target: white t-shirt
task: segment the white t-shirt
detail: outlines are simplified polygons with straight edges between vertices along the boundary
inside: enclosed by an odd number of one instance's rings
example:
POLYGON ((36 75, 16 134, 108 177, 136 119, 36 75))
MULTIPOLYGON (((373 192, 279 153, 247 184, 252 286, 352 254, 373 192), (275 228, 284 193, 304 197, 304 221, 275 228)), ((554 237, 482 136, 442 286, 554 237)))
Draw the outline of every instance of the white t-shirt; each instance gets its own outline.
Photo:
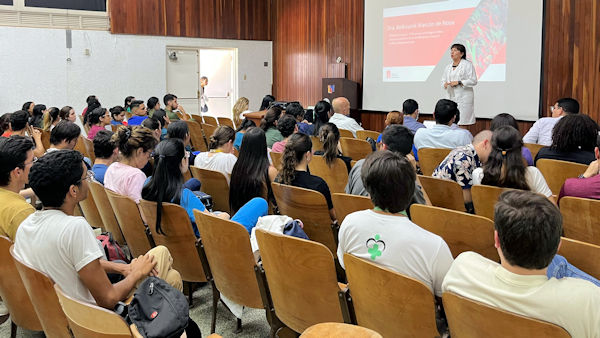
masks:
POLYGON ((69 216, 59 210, 37 211, 26 218, 17 230, 14 249, 16 256, 36 269, 45 273, 68 295, 84 302, 95 304, 95 300, 89 291, 79 278, 78 271, 96 259, 103 257, 103 253, 100 249, 91 227, 83 217, 69 216))
MULTIPOLYGON (((547 197, 552 196, 552 193, 543 176, 539 169, 533 166, 526 167, 525 176, 527 183, 532 191, 543 195, 547 197)), ((473 171, 473 185, 480 185, 483 178, 484 177, 483 168, 478 168, 473 171)))
POLYGON ((390 269, 419 280, 429 287, 437 296, 442 296, 441 287, 443 279, 453 260, 451 253, 447 245, 441 237, 425 230, 412 222, 406 217, 379 214, 370 209, 351 213, 344 219, 339 232, 339 244, 337 253, 341 266, 344 267, 343 257, 344 253, 349 253, 360 258, 366 259, 390 269))
POLYGON ((569 332, 572 337, 600 337, 600 289, 591 282, 574 278, 549 279, 544 275, 521 275, 515 274, 505 269, 501 265, 473 252, 464 252, 457 257, 447 274, 443 282, 442 288, 444 292, 450 291, 471 299, 518 314, 550 322, 560 326, 569 332))
POLYGON ((194 162, 194 166, 203 169, 218 171, 222 173, 229 179, 234 166, 237 160, 236 156, 230 153, 217 152, 213 153, 207 152, 202 152, 197 155, 194 162))

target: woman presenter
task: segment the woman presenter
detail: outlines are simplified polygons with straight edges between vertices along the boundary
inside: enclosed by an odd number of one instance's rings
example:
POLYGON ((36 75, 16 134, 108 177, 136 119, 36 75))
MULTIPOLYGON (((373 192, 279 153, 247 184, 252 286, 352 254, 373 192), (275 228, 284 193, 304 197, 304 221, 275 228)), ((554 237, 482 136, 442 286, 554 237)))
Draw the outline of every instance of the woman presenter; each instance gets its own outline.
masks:
POLYGON ((464 45, 460 44, 452 44, 450 56, 453 62, 447 66, 443 74, 442 81, 442 85, 447 93, 447 98, 456 102, 460 113, 459 125, 470 125, 475 124, 474 105, 474 93, 473 88, 477 83, 477 76, 473 64, 466 59, 466 50, 464 45))

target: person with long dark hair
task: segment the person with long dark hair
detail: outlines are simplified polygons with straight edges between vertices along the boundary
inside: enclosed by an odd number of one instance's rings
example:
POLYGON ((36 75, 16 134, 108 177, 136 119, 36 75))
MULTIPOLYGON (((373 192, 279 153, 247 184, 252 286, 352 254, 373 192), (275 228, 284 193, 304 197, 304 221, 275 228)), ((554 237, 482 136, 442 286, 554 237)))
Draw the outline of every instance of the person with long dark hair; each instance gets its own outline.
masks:
POLYGON ((99 107, 88 113, 88 121, 91 126, 87 135, 88 139, 93 140, 97 132, 101 130, 105 129, 105 126, 110 124, 111 120, 110 114, 106 108, 99 107))
POLYGON ((335 124, 331 123, 325 123, 320 129, 318 137, 323 145, 323 150, 316 151, 314 155, 322 155, 325 159, 328 166, 331 167, 336 159, 340 159, 343 160, 349 173, 351 169, 351 158, 346 156, 342 155, 339 149, 339 144, 340 134, 339 130, 335 124))
POLYGON ((333 205, 329 188, 326 182, 321 178, 308 173, 308 164, 312 157, 312 143, 309 136, 304 134, 296 133, 291 136, 286 144, 281 160, 282 164, 282 168, 277 177, 276 181, 283 184, 290 185, 313 190, 320 192, 326 199, 331 219, 334 223, 337 222, 336 215, 333 205))
POLYGON ((267 200, 274 201, 271 190, 271 183, 277 175, 277 171, 269 162, 267 151, 265 132, 259 128, 254 127, 248 129, 244 136, 244 140, 241 145, 238 158, 231 173, 229 199, 231 212, 235 213, 247 202, 256 197, 267 197, 267 200))
POLYGON ((155 111, 160 109, 160 102, 158 98, 156 97, 150 97, 147 101, 147 102, 146 106, 148 110, 147 112, 149 117, 152 117, 155 111))
POLYGON ((95 97, 91 98, 88 98, 88 105, 85 111, 87 112, 84 114, 83 115, 83 125, 85 126, 89 124, 88 120, 89 116, 88 112, 92 112, 95 109, 101 107, 101 105, 99 101, 95 97))
POLYGON ((30 118, 29 122, 30 126, 37 128, 43 128, 43 123, 44 115, 46 112, 46 106, 43 104, 36 104, 33 109, 31 118, 30 118))
POLYGON ((552 146, 540 149, 535 159, 536 163, 540 159, 552 159, 579 163, 587 165, 596 160, 594 151, 598 134, 598 125, 593 119, 586 115, 582 114, 574 114, 565 116, 558 121, 553 130, 552 137, 552 146))
POLYGON ((235 139, 233 145, 235 149, 239 151, 245 132, 251 127, 256 127, 256 125, 252 120, 248 119, 244 119, 240 125, 238 127, 236 131, 235 139))
POLYGON ((277 122, 280 117, 282 112, 281 108, 277 107, 272 107, 267 110, 265 115, 261 121, 260 128, 264 131, 268 148, 272 147, 274 143, 283 140, 283 137, 280 132, 277 128, 277 122))
POLYGON ((520 134, 516 129, 510 126, 502 126, 494 131, 491 143, 492 149, 483 168, 478 168, 473 171, 473 185, 482 184, 496 186, 506 188, 529 190, 542 194, 552 200, 552 193, 538 168, 531 166, 526 166, 521 153, 521 148, 523 144, 520 134))
POLYGON ((262 100, 261 105, 259 111, 261 111, 266 110, 270 108, 271 103, 275 101, 275 97, 272 95, 265 95, 262 100))
POLYGON ((35 103, 31 101, 28 101, 23 104, 22 109, 23 110, 29 113, 30 118, 31 117, 33 113, 33 109, 35 105, 35 103))
MULTIPOLYGON (((190 190, 184 187, 183 175, 189 168, 189 153, 185 150, 183 142, 175 137, 160 142, 154 151, 154 160, 155 164, 152 176, 142 190, 142 199, 157 202, 156 230, 160 234, 164 234, 161 227, 162 203, 167 202, 181 205, 188 213, 196 237, 200 237, 195 221, 193 210, 197 209, 202 212, 208 212, 200 199, 190 190)), ((238 210, 231 220, 240 223, 250 232, 256 223, 258 218, 267 214, 268 206, 264 199, 258 197, 252 199, 238 210)), ((229 219, 229 215, 225 213, 214 214, 222 218, 229 219)))
POLYGON ((230 126, 220 125, 209 139, 209 151, 200 153, 195 157, 194 166, 199 168, 217 171, 222 173, 229 179, 237 158, 233 153, 233 144, 235 137, 235 132, 230 126))
POLYGON ((313 110, 314 115, 313 130, 312 136, 318 136, 319 130, 322 125, 329 122, 329 119, 331 111, 331 105, 328 101, 320 100, 315 106, 313 110))
MULTIPOLYGON (((519 128, 516 119, 510 114, 506 113, 502 113, 497 115, 492 119, 490 129, 492 132, 502 126, 510 126, 519 131, 519 128)), ((535 165, 534 164, 531 152, 528 148, 524 146, 521 150, 523 158, 524 158, 529 166, 535 165)))
POLYGON ((124 108, 127 112, 131 112, 131 102, 136 99, 135 98, 134 96, 127 96, 124 100, 124 108))

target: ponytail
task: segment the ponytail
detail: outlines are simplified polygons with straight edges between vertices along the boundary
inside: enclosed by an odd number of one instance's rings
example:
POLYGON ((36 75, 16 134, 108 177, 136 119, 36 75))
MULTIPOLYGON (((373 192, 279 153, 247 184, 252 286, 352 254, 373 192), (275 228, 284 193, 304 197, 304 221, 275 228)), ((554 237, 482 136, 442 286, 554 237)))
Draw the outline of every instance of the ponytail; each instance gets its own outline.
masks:
POLYGON ((231 141, 235 140, 235 131, 229 126, 219 126, 209 138, 209 150, 217 149, 221 147, 231 141))
POLYGON ((319 129, 319 140, 323 143, 324 157, 328 166, 332 166, 334 162, 338 155, 338 148, 337 148, 340 136, 339 130, 335 124, 331 123, 326 123, 319 129))
POLYGON ((297 164, 301 162, 303 157, 306 152, 310 151, 312 147, 312 143, 309 136, 304 134, 296 133, 291 135, 287 142, 281 159, 282 165, 282 169, 278 175, 279 181, 284 184, 291 185, 291 183, 295 178, 295 171, 297 164))

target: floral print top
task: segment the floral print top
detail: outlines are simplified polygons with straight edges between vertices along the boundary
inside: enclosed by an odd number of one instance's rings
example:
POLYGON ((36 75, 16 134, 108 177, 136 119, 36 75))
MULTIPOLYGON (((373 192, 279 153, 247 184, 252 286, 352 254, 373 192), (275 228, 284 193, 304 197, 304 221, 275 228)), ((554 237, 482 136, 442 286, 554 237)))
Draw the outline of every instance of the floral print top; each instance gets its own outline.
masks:
POLYGON ((472 174, 475 169, 481 166, 481 163, 473 145, 469 144, 452 150, 448 155, 433 172, 432 176, 438 178, 452 180, 456 182, 464 189, 470 189, 473 184, 473 176, 472 174))

